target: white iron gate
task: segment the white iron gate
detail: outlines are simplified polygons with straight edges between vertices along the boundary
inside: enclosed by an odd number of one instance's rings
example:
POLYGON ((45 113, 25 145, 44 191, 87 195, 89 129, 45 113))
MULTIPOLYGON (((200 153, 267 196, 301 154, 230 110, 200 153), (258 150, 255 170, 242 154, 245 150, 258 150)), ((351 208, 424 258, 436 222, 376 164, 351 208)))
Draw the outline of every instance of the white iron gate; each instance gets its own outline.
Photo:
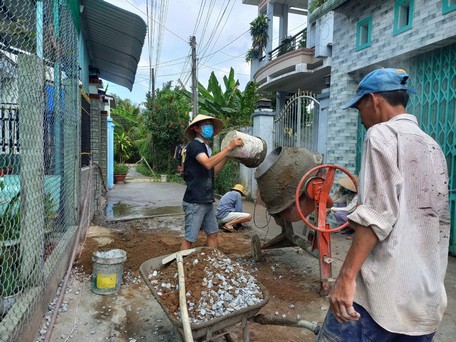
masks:
POLYGON ((317 151, 318 131, 318 116, 320 104, 315 98, 314 94, 304 91, 300 91, 291 97, 274 121, 273 138, 274 148, 278 146, 287 147, 302 147, 312 151, 317 151))

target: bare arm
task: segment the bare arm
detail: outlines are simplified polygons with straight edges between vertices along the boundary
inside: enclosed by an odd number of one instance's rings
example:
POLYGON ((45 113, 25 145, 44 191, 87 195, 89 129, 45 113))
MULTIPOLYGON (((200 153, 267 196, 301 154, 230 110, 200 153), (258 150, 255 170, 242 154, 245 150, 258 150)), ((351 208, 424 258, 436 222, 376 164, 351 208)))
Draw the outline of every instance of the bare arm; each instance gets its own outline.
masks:
POLYGON ((243 146, 243 140, 239 137, 234 137, 227 146, 218 153, 210 157, 203 153, 198 154, 196 157, 197 161, 207 169, 209 170, 213 168, 216 174, 220 171, 221 168, 225 165, 227 156, 231 151, 240 146, 243 146))
POLYGON ((378 242, 378 238, 370 227, 366 227, 352 222, 352 225, 355 230, 353 241, 345 259, 330 295, 330 305, 337 320, 341 322, 356 320, 360 317, 359 313, 354 310, 353 303, 354 296, 356 289, 356 277, 363 264, 372 250, 378 242))

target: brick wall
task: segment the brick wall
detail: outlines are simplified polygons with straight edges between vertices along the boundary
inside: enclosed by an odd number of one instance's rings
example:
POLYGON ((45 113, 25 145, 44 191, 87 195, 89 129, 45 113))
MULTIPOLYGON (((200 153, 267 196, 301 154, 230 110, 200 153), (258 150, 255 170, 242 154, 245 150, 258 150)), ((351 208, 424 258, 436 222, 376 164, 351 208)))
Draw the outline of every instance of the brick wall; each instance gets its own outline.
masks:
POLYGON ((328 141, 326 162, 346 167, 353 172, 355 167, 357 125, 358 119, 356 110, 341 110, 340 106, 349 101, 355 93, 357 84, 364 75, 377 67, 402 67, 409 58, 456 42, 456 11, 442 15, 442 0, 414 0, 413 25, 411 29, 393 37, 394 7, 395 1, 389 1, 373 0, 364 2, 350 1, 337 9, 334 18, 334 38, 332 50, 333 61, 331 76, 331 94, 328 121, 328 141), (372 23, 371 46, 359 51, 355 51, 357 22, 364 19, 370 15, 372 16, 372 23))

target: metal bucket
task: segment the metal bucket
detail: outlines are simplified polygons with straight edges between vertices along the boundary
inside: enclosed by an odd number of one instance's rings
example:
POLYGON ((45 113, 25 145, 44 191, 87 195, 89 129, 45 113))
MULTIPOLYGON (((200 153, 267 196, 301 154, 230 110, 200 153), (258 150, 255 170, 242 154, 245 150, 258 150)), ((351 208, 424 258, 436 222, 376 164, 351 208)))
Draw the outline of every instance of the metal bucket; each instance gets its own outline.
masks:
MULTIPOLYGON (((257 182, 261 200, 265 203, 269 213, 274 214, 280 213, 294 204, 296 189, 302 177, 308 171, 314 167, 322 164, 323 159, 321 154, 314 153, 304 148, 284 147, 278 147, 269 154, 261 165, 256 170, 254 175, 257 182)), ((305 190, 302 186, 301 193, 305 190)))
POLYGON ((230 158, 239 162, 243 164, 247 167, 252 168, 259 166, 264 160, 266 156, 267 152, 267 146, 266 142, 262 139, 258 137, 253 136, 235 130, 227 133, 221 143, 221 149, 227 146, 232 139, 237 136, 241 137, 244 143, 244 146, 235 149, 227 156, 230 158))
POLYGON ((93 282, 92 291, 97 294, 112 294, 118 292, 122 279, 124 264, 127 258, 125 250, 117 249, 110 249, 112 250, 97 251, 93 252, 92 256, 93 266, 93 282))

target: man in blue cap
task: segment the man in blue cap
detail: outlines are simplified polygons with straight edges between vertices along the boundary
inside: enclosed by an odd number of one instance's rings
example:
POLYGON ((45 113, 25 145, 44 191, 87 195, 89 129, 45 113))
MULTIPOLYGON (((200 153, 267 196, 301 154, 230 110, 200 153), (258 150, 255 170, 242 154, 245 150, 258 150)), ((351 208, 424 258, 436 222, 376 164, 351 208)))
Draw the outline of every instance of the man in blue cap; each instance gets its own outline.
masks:
POLYGON ((363 78, 358 87, 356 96, 342 108, 356 108, 367 131, 364 142, 360 174, 358 206, 348 217, 350 224, 355 230, 353 240, 330 295, 330 306, 317 341, 431 341, 439 325, 447 305, 447 298, 444 286, 444 279, 447 267, 450 226, 442 224, 440 219, 448 214, 448 175, 445 157, 437 142, 420 129, 415 116, 406 113, 409 94, 416 92, 405 84, 409 77, 403 69, 386 68, 374 70, 363 78))

